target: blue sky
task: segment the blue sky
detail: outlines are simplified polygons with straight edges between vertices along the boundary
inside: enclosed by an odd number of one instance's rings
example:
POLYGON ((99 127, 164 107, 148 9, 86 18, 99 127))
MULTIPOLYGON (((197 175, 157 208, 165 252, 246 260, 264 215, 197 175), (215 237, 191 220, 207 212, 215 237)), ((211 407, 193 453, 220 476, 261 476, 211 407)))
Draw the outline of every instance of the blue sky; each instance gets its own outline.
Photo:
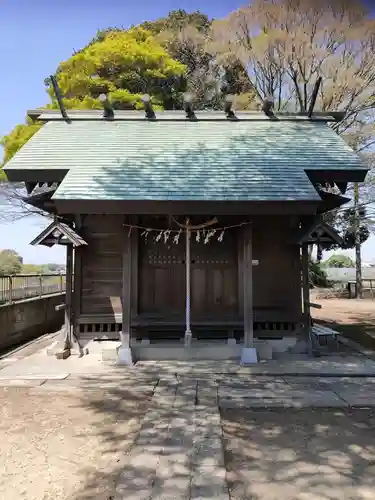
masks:
MULTIPOLYGON (((49 0, 2 0, 0 12, 0 45, 2 49, 2 65, 3 73, 0 79, 0 98, 1 102, 0 125, 0 136, 7 134, 15 125, 24 121, 26 110, 44 105, 48 100, 44 88, 44 79, 55 71, 60 62, 70 57, 73 51, 82 47, 94 36, 97 30, 110 26, 128 26, 167 15, 169 11, 181 8, 189 11, 200 10, 212 17, 222 17, 247 2, 243 0, 169 0, 134 2, 127 0, 107 0, 103 2, 96 0, 68 0, 53 2, 49 0)), ((30 247, 29 243, 45 223, 43 219, 32 220, 28 218, 10 224, 2 225, 0 247, 15 248, 24 258, 24 262, 31 263, 64 262, 64 251, 60 248, 47 249, 30 247)), ((375 237, 364 246, 364 259, 371 260, 375 258, 375 237)))

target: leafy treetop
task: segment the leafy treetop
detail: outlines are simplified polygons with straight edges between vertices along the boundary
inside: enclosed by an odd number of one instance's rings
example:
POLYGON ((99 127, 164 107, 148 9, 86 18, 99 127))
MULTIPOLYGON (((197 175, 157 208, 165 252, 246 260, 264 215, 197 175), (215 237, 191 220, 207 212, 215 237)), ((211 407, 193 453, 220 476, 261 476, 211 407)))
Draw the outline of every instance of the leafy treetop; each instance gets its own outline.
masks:
POLYGON ((5 249, 0 251, 0 276, 11 275, 16 274, 21 272, 22 266, 22 258, 15 250, 9 249, 5 249))
POLYGON ((352 259, 348 256, 341 254, 336 254, 332 255, 326 260, 322 263, 324 267, 345 268, 351 268, 355 267, 355 265, 352 259))

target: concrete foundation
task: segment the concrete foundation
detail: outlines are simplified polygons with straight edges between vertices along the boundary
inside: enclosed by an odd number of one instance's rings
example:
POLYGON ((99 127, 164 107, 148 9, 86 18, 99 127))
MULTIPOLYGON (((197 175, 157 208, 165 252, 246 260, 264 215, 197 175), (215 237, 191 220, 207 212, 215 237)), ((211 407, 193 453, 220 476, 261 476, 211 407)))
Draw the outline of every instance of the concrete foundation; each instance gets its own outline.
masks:
POLYGON ((152 344, 148 345, 132 344, 132 351, 134 359, 138 361, 155 360, 172 360, 181 361, 202 359, 207 360, 236 360, 240 358, 242 347, 240 344, 233 345, 213 343, 205 343, 197 341, 193 341, 190 346, 162 343, 164 344, 152 344))
MULTIPOLYGON (((233 339, 218 341, 211 341, 193 340, 189 346, 185 346, 183 341, 171 343, 165 342, 153 343, 148 338, 146 341, 138 342, 133 341, 131 344, 131 357, 134 362, 139 361, 177 361, 200 360, 231 360, 240 362, 243 357, 243 344, 238 343, 233 339)), ((263 360, 270 360, 276 358, 278 353, 286 352, 295 344, 296 339, 292 337, 283 339, 271 340, 254 339, 254 347, 251 352, 251 356, 252 363, 263 360)), ((101 353, 102 361, 124 364, 130 364, 129 351, 122 353, 120 341, 103 340, 99 342, 90 342, 90 353, 94 350, 101 353), (119 354, 124 355, 119 361, 119 354)))

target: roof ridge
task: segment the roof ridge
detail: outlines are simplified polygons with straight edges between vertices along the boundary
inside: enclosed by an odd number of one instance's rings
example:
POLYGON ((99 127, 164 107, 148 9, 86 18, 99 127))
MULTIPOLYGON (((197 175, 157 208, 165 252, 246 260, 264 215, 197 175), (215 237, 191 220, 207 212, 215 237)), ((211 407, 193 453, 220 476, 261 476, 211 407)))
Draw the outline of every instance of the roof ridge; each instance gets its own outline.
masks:
MULTIPOLYGON (((224 121, 228 122, 247 121, 288 121, 329 122, 335 122, 340 121, 344 118, 344 113, 335 111, 319 112, 314 113, 311 117, 306 113, 275 113, 274 117, 270 118, 261 111, 235 110, 233 117, 228 117, 224 111, 212 110, 196 110, 194 118, 190 119, 186 117, 185 111, 181 110, 173 110, 155 111, 155 118, 146 118, 144 110, 114 110, 115 116, 109 120, 103 117, 103 110, 86 110, 72 109, 67 111, 68 116, 70 121, 89 121, 93 120, 108 121, 131 121, 135 120, 148 121, 186 121, 224 121)), ((27 115, 30 119, 45 121, 66 121, 59 110, 41 109, 28 110, 27 115)))

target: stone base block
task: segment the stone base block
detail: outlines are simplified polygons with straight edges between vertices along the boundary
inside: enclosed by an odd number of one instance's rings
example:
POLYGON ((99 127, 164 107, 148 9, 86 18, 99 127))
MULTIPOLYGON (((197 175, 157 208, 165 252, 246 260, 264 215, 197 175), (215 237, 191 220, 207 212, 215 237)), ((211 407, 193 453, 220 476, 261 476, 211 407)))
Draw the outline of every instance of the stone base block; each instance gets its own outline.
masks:
POLYGON ((57 352, 56 353, 56 358, 59 359, 67 359, 71 354, 71 353, 70 349, 64 349, 57 352))
POLYGON ((297 339, 297 341, 294 346, 293 345, 290 349, 290 352, 294 354, 307 354, 309 349, 308 348, 308 342, 304 339, 297 339))
POLYGON ((132 353, 130 347, 126 347, 120 346, 117 351, 118 357, 118 364, 125 365, 131 365, 133 364, 132 353))
POLYGON ((118 362, 118 351, 121 347, 121 342, 119 341, 104 341, 99 343, 100 345, 100 349, 101 357, 103 362, 110 362, 114 363, 118 362))
POLYGON ((45 349, 45 354, 48 356, 56 356, 56 354, 62 350, 60 341, 55 341, 49 346, 45 349))
POLYGON ((273 352, 272 345, 266 340, 261 340, 257 341, 254 341, 254 345, 256 349, 259 360, 272 360, 273 358, 273 352))
POLYGON ((251 348, 244 347, 242 351, 241 358, 241 364, 254 364, 258 362, 258 360, 256 348, 253 347, 251 348))

